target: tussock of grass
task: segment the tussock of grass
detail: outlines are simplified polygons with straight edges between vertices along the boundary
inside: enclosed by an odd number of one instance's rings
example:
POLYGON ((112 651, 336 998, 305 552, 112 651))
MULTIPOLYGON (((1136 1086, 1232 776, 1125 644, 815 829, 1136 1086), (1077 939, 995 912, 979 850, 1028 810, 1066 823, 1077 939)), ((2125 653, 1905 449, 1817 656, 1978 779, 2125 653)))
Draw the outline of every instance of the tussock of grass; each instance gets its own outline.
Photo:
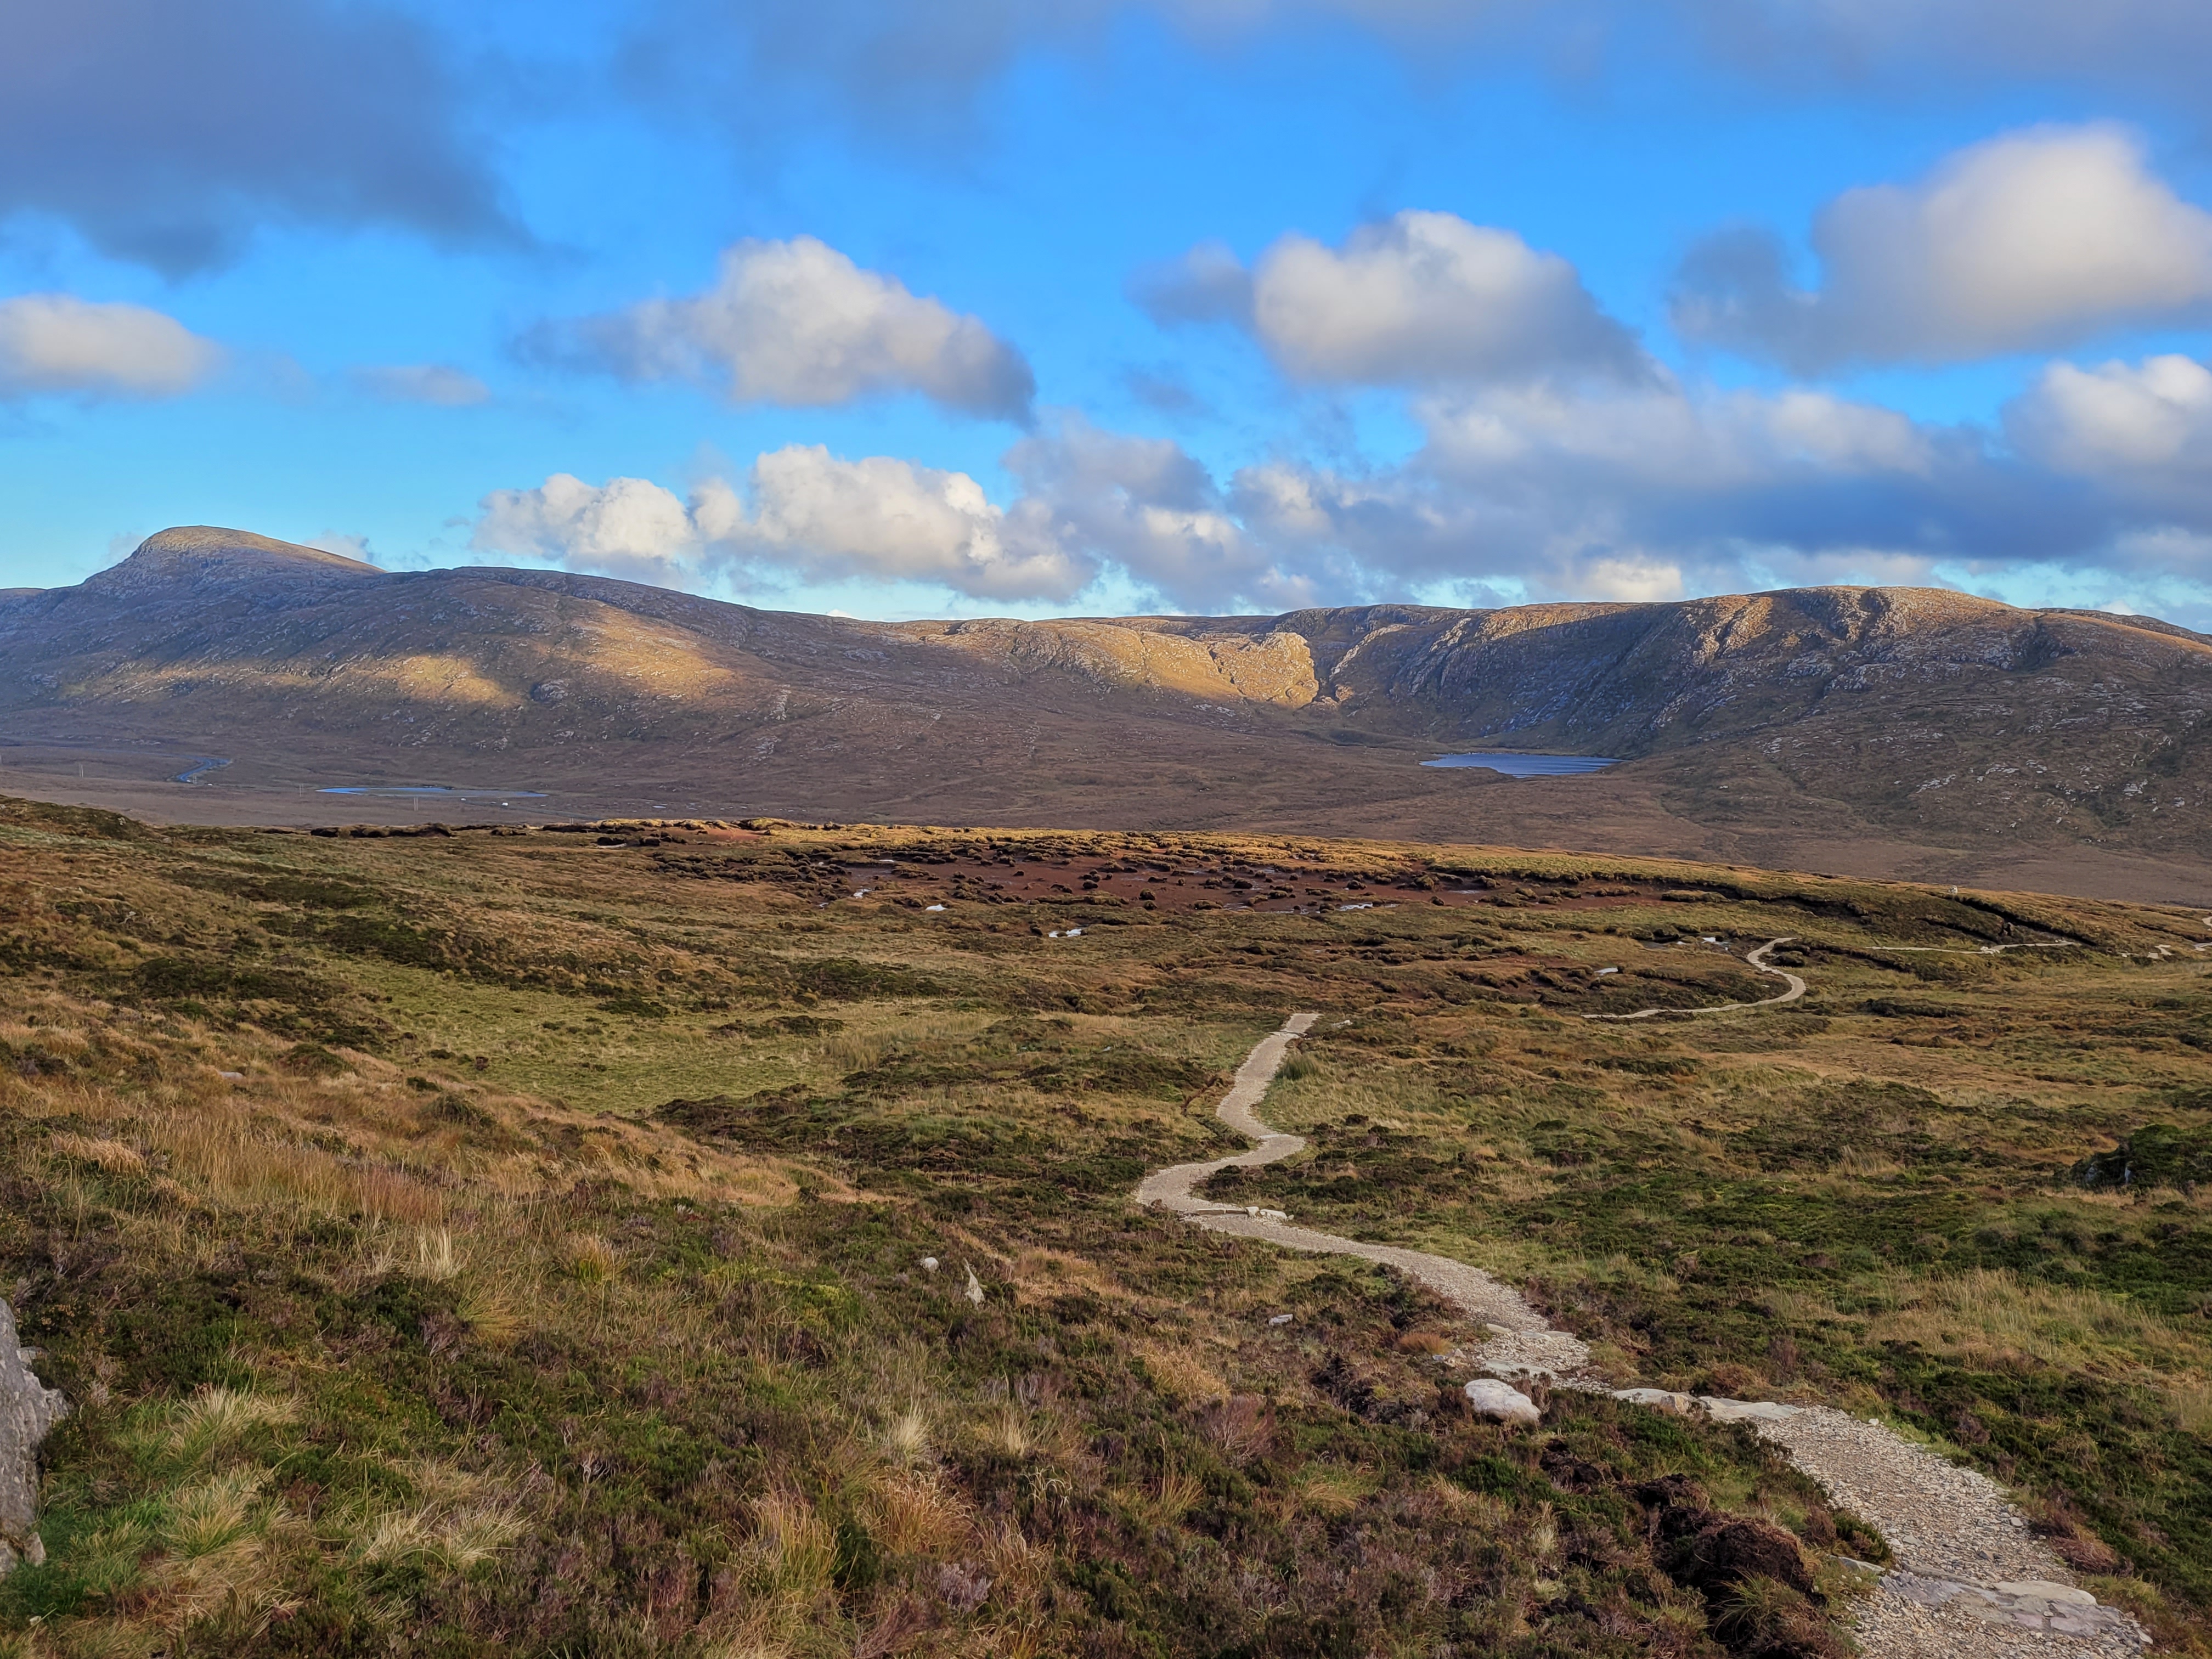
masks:
POLYGON ((620 1256, 615 1247, 605 1238, 596 1234, 579 1233, 570 1235, 561 1243, 561 1259, 568 1273, 580 1283, 589 1285, 603 1284, 615 1276, 620 1267, 620 1256))

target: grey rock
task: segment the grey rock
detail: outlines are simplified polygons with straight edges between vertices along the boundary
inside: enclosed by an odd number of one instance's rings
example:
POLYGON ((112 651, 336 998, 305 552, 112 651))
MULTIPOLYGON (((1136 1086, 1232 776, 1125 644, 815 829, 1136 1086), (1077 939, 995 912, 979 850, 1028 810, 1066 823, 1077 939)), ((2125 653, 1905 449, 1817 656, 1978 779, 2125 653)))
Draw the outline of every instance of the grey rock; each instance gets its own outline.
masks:
POLYGON ((36 1454, 47 1432, 67 1413, 63 1394, 45 1387, 30 1368, 36 1353, 21 1347, 12 1309, 0 1298, 0 1574, 5 1574, 21 1560, 35 1566, 46 1559, 43 1545, 36 1528, 39 1483, 36 1454))
POLYGON ((1646 1387, 1614 1391, 1613 1397, 1676 1415, 1689 1416, 1697 1407, 1694 1399, 1687 1394, 1646 1387))
POLYGON ((1509 1385, 1494 1378, 1480 1377, 1467 1382, 1464 1391, 1476 1414, 1502 1421, 1534 1425, 1540 1421, 1540 1413, 1531 1399, 1509 1385))
POLYGON ((1994 1587, 1999 1592, 2007 1595, 2086 1606, 2096 1606, 2094 1596, 2075 1587, 2046 1580, 1998 1582, 1994 1587))

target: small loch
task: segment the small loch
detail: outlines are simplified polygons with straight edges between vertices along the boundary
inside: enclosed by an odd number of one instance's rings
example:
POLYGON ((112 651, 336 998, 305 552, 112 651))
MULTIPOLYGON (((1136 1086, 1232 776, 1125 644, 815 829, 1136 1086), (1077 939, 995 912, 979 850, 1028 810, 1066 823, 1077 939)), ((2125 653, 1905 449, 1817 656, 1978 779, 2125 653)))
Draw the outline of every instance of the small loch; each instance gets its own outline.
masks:
POLYGON ((1617 758, 1485 751, 1447 755, 1421 763, 1426 768, 1477 768, 1491 769, 1516 778, 1579 775, 1599 771, 1620 763, 1617 758))

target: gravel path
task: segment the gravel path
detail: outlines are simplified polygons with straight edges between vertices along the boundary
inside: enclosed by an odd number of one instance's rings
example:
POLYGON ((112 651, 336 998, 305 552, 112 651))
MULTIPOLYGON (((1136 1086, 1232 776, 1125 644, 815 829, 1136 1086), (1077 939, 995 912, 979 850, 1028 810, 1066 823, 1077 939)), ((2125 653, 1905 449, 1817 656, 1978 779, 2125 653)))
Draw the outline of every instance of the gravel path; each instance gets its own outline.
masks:
POLYGON ((1391 1246, 1368 1243, 1289 1224, 1287 1216, 1254 1206, 1231 1208, 1193 1195, 1195 1185, 1227 1167, 1256 1168, 1290 1158, 1306 1146, 1304 1138, 1275 1131, 1254 1114, 1292 1040, 1310 1029, 1319 1015, 1300 1012, 1255 1047, 1237 1073, 1233 1087, 1217 1109, 1221 1121, 1260 1143, 1250 1152, 1210 1161, 1170 1166, 1148 1176, 1134 1193, 1139 1205, 1170 1210, 1211 1231, 1259 1239, 1307 1252, 1351 1255, 1394 1267, 1483 1322, 1515 1332, 1546 1334, 1548 1323, 1518 1293, 1477 1267, 1432 1255, 1391 1246))
MULTIPOLYGON (((1475 1267, 1433 1254, 1356 1241, 1294 1225, 1284 1212, 1224 1206, 1195 1196, 1194 1188, 1220 1169, 1270 1165, 1304 1149, 1304 1138, 1275 1131, 1255 1113, 1291 1042, 1309 1030, 1319 1016, 1299 1012, 1254 1048, 1217 1111, 1220 1120, 1259 1143, 1244 1154, 1164 1168, 1146 1177, 1133 1194, 1139 1204, 1170 1210, 1206 1229, 1310 1252, 1352 1255, 1399 1269, 1488 1328, 1479 1359, 1483 1370, 1506 1376, 1547 1376, 1562 1386, 1598 1389, 1661 1410, 1750 1423, 1826 1490, 1833 1502, 1873 1524, 1890 1543, 1896 1560, 1861 1611, 1857 1636, 1874 1659, 2108 1659, 2142 1653, 2148 1639, 2133 1620, 2075 1589, 2066 1567, 2033 1537, 1996 1486, 1978 1473, 1957 1468, 1879 1425, 1829 1408, 1692 1396, 1650 1389, 1616 1390, 1581 1375, 1588 1351, 1572 1334, 1555 1330, 1515 1291, 1475 1267)), ((1747 954, 1751 965, 1790 981, 1785 994, 1747 1007, 1792 1001, 1805 994, 1805 981, 1759 961, 1780 939, 1747 954)))
POLYGON ((1665 1013, 1708 1014, 1769 1006, 1792 1002, 1805 995, 1808 988, 1804 978, 1766 963, 1762 958, 1780 945, 1790 942, 1796 936, 1784 936, 1747 952, 1744 962, 1760 974, 1782 978, 1786 983, 1785 990, 1776 996, 1751 1002, 1741 1002, 1686 1010, 1650 1007, 1626 1014, 1591 1013, 1581 1016, 1588 1021, 1630 1021, 1655 1018, 1665 1013))

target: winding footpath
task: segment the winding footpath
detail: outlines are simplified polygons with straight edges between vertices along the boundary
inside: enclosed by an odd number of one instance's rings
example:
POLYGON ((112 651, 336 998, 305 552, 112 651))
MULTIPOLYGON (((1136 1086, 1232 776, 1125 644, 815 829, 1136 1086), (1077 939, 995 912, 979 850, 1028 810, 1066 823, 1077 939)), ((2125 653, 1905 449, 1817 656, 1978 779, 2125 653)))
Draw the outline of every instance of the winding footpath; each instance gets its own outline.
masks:
POLYGON ((1779 977, 1787 983, 1784 991, 1776 996, 1751 1002, 1737 1002, 1691 1009, 1667 1009, 1655 1006, 1625 1014, 1591 1013, 1581 1016, 1588 1021, 1631 1021, 1655 1018, 1666 1013, 1696 1015, 1719 1013, 1775 1006, 1796 1001, 1806 994, 1808 984, 1802 977, 1767 963, 1764 958, 1778 946, 1790 942, 1796 936, 1782 936, 1747 953, 1745 963, 1763 975, 1779 977))
MULTIPOLYGON (((1871 1522, 1889 1542, 1895 1559, 1859 1613, 1857 1635, 1865 1652, 1879 1659, 2132 1659, 2148 1645, 2146 1633, 2123 1612, 2094 1602, 1986 1476, 1956 1467, 1875 1422, 1828 1407, 1689 1395, 1651 1388, 1614 1389, 1587 1374, 1588 1348, 1570 1333, 1554 1329, 1518 1292, 1474 1266, 1434 1254, 1359 1241, 1294 1225, 1287 1213, 1256 1206, 1229 1207, 1197 1196, 1194 1188, 1217 1171, 1280 1163, 1306 1148, 1304 1138, 1274 1130, 1255 1113, 1292 1042, 1310 1030, 1320 1016, 1301 1012, 1256 1045, 1241 1066, 1216 1115, 1258 1145, 1240 1155, 1167 1167, 1148 1176, 1133 1194, 1139 1205, 1169 1211, 1204 1229, 1312 1253, 1357 1256, 1402 1272, 1486 1328, 1486 1338, 1472 1360, 1484 1376, 1467 1387, 1479 1410, 1534 1421, 1534 1405, 1500 1379, 1543 1378, 1554 1387, 1601 1393, 1652 1409, 1749 1424, 1826 1489, 1833 1503, 1871 1522)), ((1758 960, 1786 939, 1776 939, 1747 956, 1754 967, 1790 981, 1783 995, 1727 1009, 1768 1006, 1802 997, 1806 981, 1758 960)))

